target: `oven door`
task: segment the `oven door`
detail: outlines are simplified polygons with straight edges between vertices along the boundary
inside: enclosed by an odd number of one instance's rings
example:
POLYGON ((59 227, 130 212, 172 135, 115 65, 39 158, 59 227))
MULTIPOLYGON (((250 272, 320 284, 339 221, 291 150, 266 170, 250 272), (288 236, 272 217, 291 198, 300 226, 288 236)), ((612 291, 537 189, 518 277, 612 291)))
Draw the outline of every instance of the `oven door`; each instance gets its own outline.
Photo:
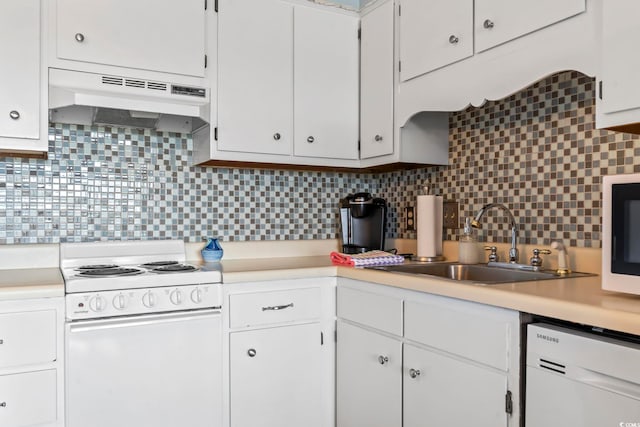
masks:
POLYGON ((173 427, 177 426, 208 427, 221 426, 221 329, 220 312, 213 310, 197 311, 71 322, 66 325, 66 427, 173 427))

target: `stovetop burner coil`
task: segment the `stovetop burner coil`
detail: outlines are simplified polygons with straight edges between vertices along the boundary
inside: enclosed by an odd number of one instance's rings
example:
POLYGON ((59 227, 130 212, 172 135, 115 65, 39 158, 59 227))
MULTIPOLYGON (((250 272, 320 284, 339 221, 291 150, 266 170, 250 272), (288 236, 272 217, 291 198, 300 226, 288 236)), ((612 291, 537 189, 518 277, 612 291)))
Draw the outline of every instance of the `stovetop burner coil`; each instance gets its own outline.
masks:
POLYGON ((191 265, 179 264, 173 264, 154 268, 150 271, 157 273, 169 273, 186 272, 195 271, 199 269, 191 265))
POLYGON ((88 277, 110 277, 129 276, 136 275, 144 273, 144 271, 136 268, 120 268, 115 268, 93 269, 83 271, 78 274, 79 276, 88 277))
POLYGON ((113 264, 98 264, 94 265, 85 265, 78 267, 77 268, 78 271, 97 270, 112 269, 117 268, 120 266, 113 264))
POLYGON ((151 262, 143 264, 140 267, 153 269, 154 268, 166 266, 179 264, 178 261, 157 261, 155 262, 151 262))

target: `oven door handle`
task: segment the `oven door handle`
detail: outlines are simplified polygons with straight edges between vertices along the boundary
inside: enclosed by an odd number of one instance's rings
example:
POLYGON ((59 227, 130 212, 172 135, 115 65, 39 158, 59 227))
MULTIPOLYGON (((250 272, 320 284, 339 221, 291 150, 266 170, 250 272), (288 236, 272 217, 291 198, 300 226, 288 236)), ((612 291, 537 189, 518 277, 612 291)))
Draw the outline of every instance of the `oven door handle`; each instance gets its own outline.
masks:
POLYGON ((177 312, 158 314, 148 314, 132 316, 126 316, 106 319, 88 320, 83 320, 71 322, 68 327, 69 332, 74 333, 88 332, 93 330, 122 328, 152 324, 188 321, 210 317, 220 317, 220 310, 216 309, 206 309, 189 312, 177 312))

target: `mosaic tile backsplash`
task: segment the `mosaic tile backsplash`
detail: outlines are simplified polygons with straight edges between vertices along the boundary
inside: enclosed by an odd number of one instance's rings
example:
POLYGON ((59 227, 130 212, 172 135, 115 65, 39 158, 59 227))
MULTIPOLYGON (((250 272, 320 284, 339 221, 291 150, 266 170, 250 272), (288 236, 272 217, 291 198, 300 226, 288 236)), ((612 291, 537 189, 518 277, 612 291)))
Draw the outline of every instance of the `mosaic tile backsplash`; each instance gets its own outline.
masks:
POLYGON ((49 160, 0 158, 0 244, 73 242, 121 239, 183 239, 189 242, 201 242, 204 236, 218 236, 225 240, 279 240, 336 238, 338 234, 338 199, 358 190, 378 193, 378 182, 367 175, 354 174, 190 167, 193 140, 179 134, 156 133, 152 131, 117 128, 93 128, 70 125, 53 125, 50 129, 49 160))
MULTIPOLYGON (((404 219, 404 207, 413 205, 425 182, 429 182, 432 190, 459 202, 461 222, 465 216, 474 216, 483 205, 491 202, 502 203, 511 209, 520 226, 519 233, 521 243, 547 246, 555 239, 575 247, 601 247, 601 177, 610 174, 640 172, 640 136, 595 129, 594 80, 576 72, 563 72, 543 80, 508 98, 450 115, 450 166, 387 174, 381 187, 386 190, 381 196, 390 200, 392 221, 391 237, 415 238, 415 233, 407 233, 398 226, 404 219)), ((500 211, 492 210, 482 220, 481 241, 508 242, 510 237, 507 220, 500 211)), ((456 240, 458 231, 448 230, 447 239, 456 240)))
MULTIPOLYGON (((404 231, 404 207, 413 205, 425 182, 435 191, 460 204, 460 217, 472 216, 487 202, 505 203, 512 210, 520 226, 520 242, 547 246, 552 240, 561 239, 572 246, 600 247, 600 224, 601 176, 616 173, 640 172, 640 137, 594 129, 594 80, 572 71, 551 76, 508 98, 450 115, 450 165, 377 175, 190 167, 193 143, 189 136, 131 129, 54 125, 50 128, 49 160, 0 158, 0 244, 73 242, 120 239, 183 239, 189 242, 200 242, 204 236, 218 236, 225 240, 284 240, 337 238, 339 232, 338 199, 356 191, 368 191, 389 201, 389 238, 415 238, 415 233, 404 231)), ((483 220, 482 241, 509 241, 506 221, 499 212, 490 212, 483 220)), ((457 231, 448 230, 447 239, 457 239, 457 231)))

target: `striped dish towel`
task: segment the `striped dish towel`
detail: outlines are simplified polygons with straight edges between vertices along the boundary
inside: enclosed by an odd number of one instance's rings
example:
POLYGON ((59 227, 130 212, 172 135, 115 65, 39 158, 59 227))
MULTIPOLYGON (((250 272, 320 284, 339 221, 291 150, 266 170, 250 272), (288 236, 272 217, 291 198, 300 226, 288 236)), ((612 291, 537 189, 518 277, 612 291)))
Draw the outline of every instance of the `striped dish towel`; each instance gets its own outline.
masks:
POLYGON ((390 253, 378 250, 374 250, 359 254, 347 254, 336 252, 335 251, 330 253, 331 260, 334 265, 346 266, 367 266, 378 265, 399 264, 404 262, 404 256, 396 255, 390 253))

